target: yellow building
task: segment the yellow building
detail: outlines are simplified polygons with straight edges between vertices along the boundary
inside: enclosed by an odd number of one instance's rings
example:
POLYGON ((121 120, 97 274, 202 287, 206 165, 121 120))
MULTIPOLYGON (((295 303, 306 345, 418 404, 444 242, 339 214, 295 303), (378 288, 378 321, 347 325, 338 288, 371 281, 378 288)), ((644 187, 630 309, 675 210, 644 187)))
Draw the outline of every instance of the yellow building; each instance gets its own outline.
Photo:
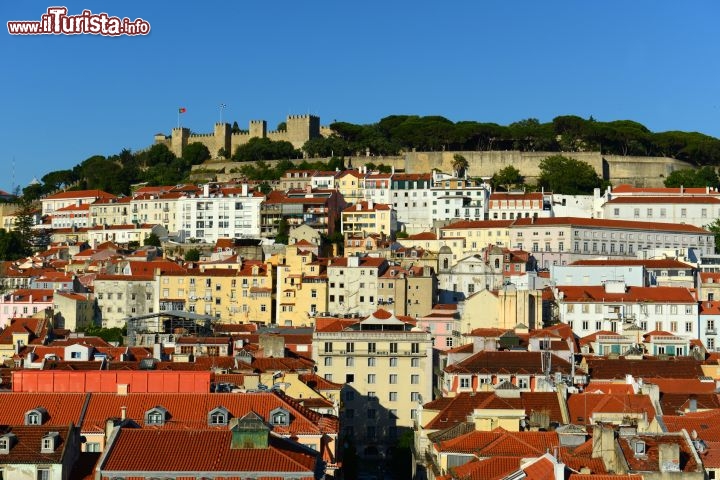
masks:
POLYGON ((271 266, 258 261, 244 261, 241 269, 219 268, 194 269, 186 272, 164 272, 159 275, 161 305, 177 302, 183 303, 188 311, 213 316, 227 323, 248 323, 271 324, 273 317, 272 313, 273 271, 271 266))
POLYGON ((132 208, 130 203, 131 197, 112 197, 108 198, 101 198, 89 205, 89 215, 88 226, 117 225, 124 225, 131 222, 131 218, 130 213, 132 208))
POLYGON ((317 247, 306 242, 302 241, 287 247, 283 264, 278 265, 277 280, 277 294, 276 317, 278 325, 287 326, 294 326, 313 325, 315 316, 323 312, 327 312, 328 282, 326 271, 326 262, 318 262, 316 254, 317 247))
POLYGON ((396 213, 391 205, 383 204, 377 204, 371 201, 360 201, 342 211, 342 231, 343 235, 358 233, 371 234, 379 234, 392 235, 397 229, 397 222, 396 213))
POLYGON ((347 203, 354 203, 363 199, 364 197, 363 181, 364 175, 357 170, 347 170, 337 176, 335 180, 335 187, 347 203))
POLYGON ((332 382, 343 383, 341 421, 343 426, 342 437, 354 439, 357 450, 361 456, 374 458, 385 454, 404 432, 412 430, 421 405, 430 399, 432 394, 432 338, 430 333, 417 328, 410 317, 399 317, 381 308, 365 319, 318 318, 313 336, 313 355, 319 375, 332 382))
MULTIPOLYGON (((460 255, 464 256, 470 253, 476 253, 488 245, 497 245, 503 247, 510 247, 511 243, 510 238, 510 226, 513 221, 481 221, 463 220, 451 224, 441 228, 441 238, 465 238, 463 249, 460 255)), ((455 254, 455 248, 452 253, 455 254)))
POLYGON ((542 327, 542 290, 518 290, 512 286, 506 286, 496 291, 482 290, 468 297, 465 302, 465 306, 461 319, 461 331, 466 334, 477 328, 494 328, 511 330, 521 323, 532 329, 542 327))

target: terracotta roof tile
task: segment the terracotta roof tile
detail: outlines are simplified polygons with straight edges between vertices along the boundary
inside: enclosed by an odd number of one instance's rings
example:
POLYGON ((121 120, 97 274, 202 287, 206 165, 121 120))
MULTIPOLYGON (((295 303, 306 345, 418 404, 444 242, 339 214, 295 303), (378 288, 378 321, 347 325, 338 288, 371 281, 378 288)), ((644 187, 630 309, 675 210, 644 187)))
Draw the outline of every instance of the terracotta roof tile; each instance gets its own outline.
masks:
MULTIPOLYGON (((186 472, 202 472, 263 472, 260 478, 290 475, 297 475, 301 478, 313 478, 313 473, 316 469, 317 457, 308 453, 289 441, 271 436, 269 449, 231 449, 232 432, 226 429, 218 431, 178 431, 135 429, 124 428, 120 430, 113 447, 105 462, 99 467, 103 472, 186 472), (188 449, 188 444, 194 447, 188 449)), ((112 478, 112 473, 105 473, 112 478)))

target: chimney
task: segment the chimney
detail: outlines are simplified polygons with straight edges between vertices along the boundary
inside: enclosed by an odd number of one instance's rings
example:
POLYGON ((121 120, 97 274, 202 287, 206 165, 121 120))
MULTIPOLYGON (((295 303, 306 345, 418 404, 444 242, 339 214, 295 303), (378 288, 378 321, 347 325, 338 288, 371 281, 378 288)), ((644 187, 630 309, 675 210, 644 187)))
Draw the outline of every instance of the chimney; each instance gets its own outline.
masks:
POLYGON ((362 209, 362 205, 359 201, 356 205, 356 211, 361 211, 362 209))
POLYGON ((121 406, 121 420, 125 420, 126 419, 127 407, 125 406, 121 406))
POLYGON ((158 361, 162 361, 162 343, 155 343, 153 346, 153 358, 157 360, 158 361))
POLYGON ((241 192, 242 196, 247 196, 248 194, 248 187, 247 183, 245 183, 241 185, 241 192))
POLYGON ((658 461, 660 472, 680 472, 680 451, 679 444, 675 443, 661 443, 658 445, 659 455, 659 459, 658 461))
POLYGON ((371 210, 372 210, 374 205, 372 199, 370 199, 367 201, 368 209, 371 210))
POLYGON ((689 400, 689 411, 692 412, 697 412, 697 399, 693 397, 692 396, 689 400))
POLYGON ((210 185, 207 183, 203 185, 203 196, 205 197, 209 197, 209 191, 210 185))

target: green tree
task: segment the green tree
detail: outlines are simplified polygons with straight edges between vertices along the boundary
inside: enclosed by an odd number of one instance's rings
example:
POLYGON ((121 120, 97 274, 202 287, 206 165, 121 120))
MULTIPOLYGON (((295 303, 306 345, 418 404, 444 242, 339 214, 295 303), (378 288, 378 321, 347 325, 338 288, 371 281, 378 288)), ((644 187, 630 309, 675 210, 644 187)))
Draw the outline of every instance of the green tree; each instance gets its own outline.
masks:
POLYGON ((717 187, 719 182, 718 176, 715 168, 710 166, 706 166, 699 169, 683 169, 672 171, 665 180, 664 183, 666 187, 672 187, 677 188, 683 186, 687 188, 698 187, 717 187))
POLYGON ((211 157, 209 150, 205 145, 199 142, 193 142, 188 145, 183 149, 182 156, 190 165, 197 165, 201 164, 207 160, 211 157))
POLYGON ((709 224, 704 226, 705 229, 713 233, 715 238, 715 253, 720 253, 720 218, 716 218, 713 222, 709 224))
POLYGON ((191 262, 195 262, 199 261, 200 257, 200 250, 196 248, 191 248, 185 252, 184 259, 186 261, 191 262))
POLYGON ((467 169, 469 165, 468 161, 463 155, 459 154, 455 154, 453 157, 453 161, 452 166, 455 176, 459 178, 464 176, 467 169))
POLYGON ((30 250, 23 240, 20 234, 16 230, 8 231, 4 229, 0 229, 0 260, 5 261, 10 261, 19 259, 28 256, 31 252, 30 250))
POLYGON ((512 165, 509 165, 498 171, 492 176, 491 181, 492 187, 496 189, 501 186, 505 191, 509 191, 514 186, 524 184, 524 179, 520 173, 520 171, 512 165))
POLYGON ((127 331, 126 327, 120 328, 119 327, 107 328, 101 327, 97 325, 90 325, 78 330, 89 336, 94 336, 99 337, 108 342, 116 342, 120 345, 123 345, 125 336, 127 335, 127 331))
POLYGON ((233 134, 237 134, 241 132, 241 130, 238 125, 237 121, 234 121, 231 128, 231 133, 233 134))
POLYGON ((538 186, 554 193, 572 195, 592 194, 594 189, 602 186, 602 180, 592 166, 585 162, 560 155, 553 155, 542 160, 539 166, 541 174, 538 179, 538 186))
POLYGON ((277 127, 276 128, 277 131, 287 131, 287 123, 283 121, 283 122, 278 123, 277 127))
POLYGON ((279 159, 302 158, 302 153, 294 148, 290 142, 284 141, 273 141, 267 138, 252 138, 246 144, 238 146, 232 157, 232 160, 242 162, 264 160, 279 159))
POLYGON ((33 228, 35 224, 35 215, 39 207, 37 204, 24 197, 22 197, 20 201, 19 208, 15 213, 15 227, 14 231, 17 233, 22 244, 22 250, 26 252, 32 252, 34 241, 35 236, 33 228))
POLYGON ((220 158, 229 159, 230 157, 230 155, 228 151, 223 147, 218 150, 217 155, 220 158))
POLYGON ((159 238, 155 233, 151 233, 151 234, 147 236, 144 240, 143 244, 146 246, 152 246, 159 247, 161 246, 161 242, 159 238))
POLYGON ((281 217, 277 225, 277 233, 275 239, 276 243, 287 245, 289 238, 289 225, 287 219, 283 217, 281 217))

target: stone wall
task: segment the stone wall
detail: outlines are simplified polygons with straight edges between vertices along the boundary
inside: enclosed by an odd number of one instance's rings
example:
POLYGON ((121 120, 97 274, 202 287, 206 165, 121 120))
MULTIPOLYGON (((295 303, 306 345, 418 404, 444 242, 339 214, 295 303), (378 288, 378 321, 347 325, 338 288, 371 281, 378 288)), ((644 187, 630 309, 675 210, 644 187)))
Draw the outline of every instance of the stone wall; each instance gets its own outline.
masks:
MULTIPOLYGON (((467 159, 469 164, 469 175, 477 177, 490 177, 496 172, 510 165, 516 167, 525 178, 528 184, 534 184, 539 174, 539 164, 546 157, 559 154, 556 152, 486 151, 474 151, 452 152, 411 152, 398 156, 364 156, 346 157, 346 165, 351 165, 356 168, 367 163, 382 164, 410 173, 430 173, 434 167, 448 173, 452 172, 453 156, 459 153, 467 159)), ((602 178, 608 180, 614 185, 627 183, 640 187, 661 187, 666 177, 672 172, 679 169, 695 168, 691 163, 664 157, 645 157, 602 155, 598 152, 563 152, 560 154, 586 162, 592 166, 602 178)), ((202 165, 193 166, 193 170, 203 169, 219 171, 218 181, 226 181, 238 176, 229 172, 233 169, 238 169, 244 164, 235 162, 209 162, 202 165)), ((330 158, 314 158, 307 160, 328 162, 330 158)), ((278 161, 273 160, 265 162, 270 166, 274 166, 278 161)), ((303 159, 291 160, 298 166, 303 159)))

